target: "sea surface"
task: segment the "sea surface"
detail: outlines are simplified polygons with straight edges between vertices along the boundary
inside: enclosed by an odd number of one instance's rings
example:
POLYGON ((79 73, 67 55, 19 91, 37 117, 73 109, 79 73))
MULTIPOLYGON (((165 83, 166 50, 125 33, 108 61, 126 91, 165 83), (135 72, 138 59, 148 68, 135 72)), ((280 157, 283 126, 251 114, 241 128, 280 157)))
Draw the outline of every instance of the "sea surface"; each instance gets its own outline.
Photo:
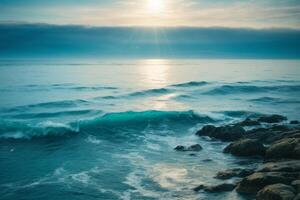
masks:
POLYGON ((300 120, 300 61, 296 60, 186 60, 182 59, 164 60, 96 60, 63 59, 59 60, 0 60, 0 200, 7 200, 51 200, 69 199, 76 200, 113 199, 136 199, 140 200, 161 199, 229 199, 246 199, 250 197, 241 196, 234 192, 210 194, 202 192, 196 193, 191 190, 200 184, 214 184, 223 182, 214 178, 217 172, 224 169, 243 166, 250 167, 258 164, 256 159, 237 158, 230 155, 222 154, 222 149, 228 144, 206 138, 200 138, 194 135, 196 131, 206 124, 220 125, 263 114, 283 114, 292 120, 300 120), (177 152, 172 149, 177 145, 189 145, 200 143, 204 150, 192 156, 185 152, 177 152))

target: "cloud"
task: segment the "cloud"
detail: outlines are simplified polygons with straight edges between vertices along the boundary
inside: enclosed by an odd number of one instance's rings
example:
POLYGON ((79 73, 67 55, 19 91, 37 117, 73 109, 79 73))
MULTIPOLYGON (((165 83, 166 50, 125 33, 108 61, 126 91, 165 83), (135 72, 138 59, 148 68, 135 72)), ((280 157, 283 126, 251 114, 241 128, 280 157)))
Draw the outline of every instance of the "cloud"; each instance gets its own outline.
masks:
POLYGON ((257 30, 253 29, 227 28, 136 28, 106 27, 65 26, 34 24, 2 24, 0 27, 0 57, 53 57, 64 56, 77 57, 79 56, 88 57, 174 57, 185 56, 183 57, 226 58, 300 58, 300 30, 280 29, 265 29, 257 30))
POLYGON ((146 0, 123 0, 99 1, 92 0, 86 1, 88 3, 62 0, 61 3, 54 1, 55 3, 45 5, 40 3, 34 3, 20 6, 20 4, 1 6, 0 19, 18 21, 18 20, 36 23, 41 22, 55 24, 76 24, 104 26, 181 26, 204 27, 216 26, 227 27, 240 27, 263 28, 277 27, 288 28, 300 28, 300 3, 296 1, 290 0, 283 1, 279 0, 268 0, 264 1, 252 0, 243 1, 223 0, 210 1, 206 0, 165 0, 166 10, 159 14, 155 14, 147 12, 146 0))

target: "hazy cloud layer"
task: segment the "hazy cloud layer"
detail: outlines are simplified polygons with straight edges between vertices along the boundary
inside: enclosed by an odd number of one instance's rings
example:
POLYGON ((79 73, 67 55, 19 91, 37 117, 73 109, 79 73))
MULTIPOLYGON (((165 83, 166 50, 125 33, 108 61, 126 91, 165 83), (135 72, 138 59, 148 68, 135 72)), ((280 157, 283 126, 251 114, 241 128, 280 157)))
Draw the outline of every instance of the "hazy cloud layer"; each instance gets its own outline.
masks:
POLYGON ((262 30, 248 29, 206 28, 123 28, 119 27, 113 28, 101 28, 78 26, 31 25, 13 24, 8 24, 4 25, 0 25, 0 57, 6 58, 15 57, 47 57, 45 58, 64 56, 76 57, 80 56, 85 57, 144 57, 159 57, 170 58, 174 57, 217 58, 300 58, 300 30, 276 29, 266 29, 262 30))
POLYGON ((231 0, 218 0, 214 1, 208 0, 162 0, 164 4, 164 10, 158 13, 152 13, 147 10, 147 0, 84 0, 60 0, 45 1, 41 0, 0 0, 0 21, 7 22, 22 21, 36 23, 67 24, 77 24, 103 26, 182 26, 205 27, 215 26, 228 27, 241 27, 264 28, 277 27, 296 28, 300 28, 300 2, 296 0, 247 0, 243 1, 231 0))

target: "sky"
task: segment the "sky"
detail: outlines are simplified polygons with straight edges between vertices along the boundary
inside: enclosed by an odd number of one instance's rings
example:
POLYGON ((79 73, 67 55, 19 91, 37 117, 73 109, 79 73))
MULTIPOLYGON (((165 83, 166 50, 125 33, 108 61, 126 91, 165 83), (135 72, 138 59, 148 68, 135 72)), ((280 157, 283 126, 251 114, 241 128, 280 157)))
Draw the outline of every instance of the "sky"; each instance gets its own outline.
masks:
POLYGON ((66 25, 71 24, 90 26, 150 26, 179 27, 183 26, 192 27, 213 27, 254 28, 258 29, 265 28, 283 28, 300 29, 300 0, 50 0, 0 0, 0 23, 42 23, 66 25))

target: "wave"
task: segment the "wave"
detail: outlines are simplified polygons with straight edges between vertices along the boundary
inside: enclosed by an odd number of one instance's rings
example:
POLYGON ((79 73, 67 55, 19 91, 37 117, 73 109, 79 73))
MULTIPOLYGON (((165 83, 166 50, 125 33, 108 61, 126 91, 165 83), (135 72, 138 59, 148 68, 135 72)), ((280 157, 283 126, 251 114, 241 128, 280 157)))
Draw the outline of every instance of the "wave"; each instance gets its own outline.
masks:
POLYGON ((300 89, 300 85, 285 85, 267 86, 263 86, 245 85, 222 85, 208 91, 203 92, 202 94, 213 95, 224 95, 233 94, 248 93, 246 94, 253 93, 274 92, 295 92, 299 93, 300 89))
POLYGON ((26 92, 35 91, 40 91, 59 90, 68 90, 85 91, 89 91, 108 90, 115 90, 119 89, 117 87, 105 86, 97 86, 90 85, 92 86, 70 84, 66 83, 67 84, 56 84, 44 85, 40 85, 32 84, 19 87, 12 87, 0 88, 0 91, 4 92, 15 91, 28 91, 26 92))
POLYGON ((177 87, 192 87, 203 86, 209 84, 208 82, 204 81, 198 82, 193 81, 184 83, 176 84, 170 86, 177 87))
POLYGON ((261 103, 268 103, 285 104, 299 104, 300 102, 300 100, 296 99, 282 99, 278 98, 266 97, 262 97, 260 98, 256 98, 248 100, 248 101, 252 102, 261 103))
POLYGON ((56 123, 49 121, 32 125, 32 124, 24 122, 20 122, 0 121, 0 139, 27 139, 45 137, 53 137, 71 135, 78 133, 88 133, 88 134, 111 137, 111 133, 116 133, 116 130, 124 134, 128 133, 128 130, 135 130, 134 132, 140 134, 145 127, 163 125, 176 126, 195 125, 198 123, 211 123, 215 120, 205 115, 201 115, 197 114, 192 111, 162 111, 148 110, 150 111, 136 112, 131 111, 118 113, 110 113, 91 119, 71 122, 67 124, 60 123, 56 123))
POLYGON ((67 111, 51 112, 33 113, 27 113, 12 115, 8 115, 16 119, 27 119, 44 118, 49 118, 67 116, 72 116, 89 115, 93 115, 100 114, 103 112, 101 111, 96 110, 92 110, 86 109, 88 110, 73 110, 67 111))
POLYGON ((130 93, 128 96, 134 97, 139 96, 143 96, 158 95, 167 94, 173 92, 173 90, 165 88, 160 88, 158 89, 152 89, 138 92, 130 93))
POLYGON ((22 106, 20 106, 12 108, 2 110, 2 112, 18 112, 23 111, 34 108, 71 108, 76 107, 80 105, 86 105, 90 104, 90 102, 85 100, 62 100, 64 101, 59 101, 47 102, 43 103, 33 104, 22 106))
POLYGON ((78 133, 78 129, 66 124, 49 121, 44 122, 32 125, 31 124, 27 124, 23 122, 13 122, 1 120, 0 123, 0 139, 26 139, 37 138, 46 137, 65 136, 71 134, 73 134, 78 133))
POLYGON ((256 118, 260 116, 262 116, 262 114, 260 113, 248 111, 239 110, 235 111, 221 111, 216 113, 220 113, 226 116, 236 118, 243 118, 252 117, 256 118))
POLYGON ((254 102, 258 102, 261 103, 259 102, 266 103, 271 103, 280 101, 280 99, 279 98, 267 97, 262 97, 260 98, 250 99, 249 101, 254 102))

